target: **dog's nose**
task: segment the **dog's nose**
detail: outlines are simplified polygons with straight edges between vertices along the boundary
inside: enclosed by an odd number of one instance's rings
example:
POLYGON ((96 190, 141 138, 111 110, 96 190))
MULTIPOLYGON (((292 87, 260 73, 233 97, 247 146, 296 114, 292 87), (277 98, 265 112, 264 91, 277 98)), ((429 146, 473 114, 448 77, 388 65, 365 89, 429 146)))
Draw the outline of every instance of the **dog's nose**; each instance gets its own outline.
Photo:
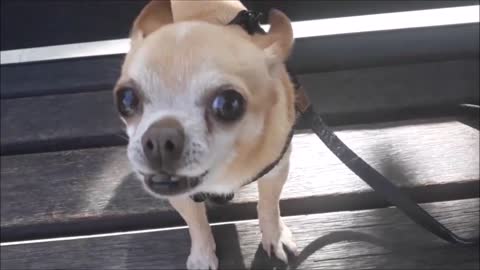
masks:
POLYGON ((150 165, 156 169, 160 169, 168 173, 172 173, 173 174, 182 155, 185 139, 184 131, 182 126, 176 119, 168 118, 156 122, 149 127, 142 137, 142 143, 144 152, 146 157, 150 163, 150 165))

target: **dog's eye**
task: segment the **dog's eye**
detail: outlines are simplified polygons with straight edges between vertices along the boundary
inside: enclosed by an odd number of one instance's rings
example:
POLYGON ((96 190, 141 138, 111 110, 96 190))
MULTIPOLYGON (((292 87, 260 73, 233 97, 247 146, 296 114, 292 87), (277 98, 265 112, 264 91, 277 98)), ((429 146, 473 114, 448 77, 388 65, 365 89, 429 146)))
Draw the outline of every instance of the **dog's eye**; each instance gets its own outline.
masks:
POLYGON ((231 89, 229 90, 225 90, 216 95, 214 98, 211 106, 214 114, 219 120, 231 122, 239 119, 244 114, 245 110, 245 101, 242 95, 236 91, 231 89))
POLYGON ((139 105, 139 100, 134 89, 132 88, 126 87, 128 88, 123 88, 117 91, 116 98, 117 104, 117 108, 120 114, 124 117, 129 117, 133 115, 137 112, 139 105))

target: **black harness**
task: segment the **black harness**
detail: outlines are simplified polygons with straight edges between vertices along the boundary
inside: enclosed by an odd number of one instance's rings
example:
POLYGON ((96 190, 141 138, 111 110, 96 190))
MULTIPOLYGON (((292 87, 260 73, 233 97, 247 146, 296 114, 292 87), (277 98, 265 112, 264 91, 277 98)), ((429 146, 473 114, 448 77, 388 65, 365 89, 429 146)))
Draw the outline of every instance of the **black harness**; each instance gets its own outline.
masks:
MULTIPOLYGON (((382 195, 384 199, 402 211, 419 225, 441 238, 451 243, 466 245, 477 245, 480 239, 466 239, 457 235, 440 223, 421 207, 412 199, 357 155, 339 139, 323 120, 320 115, 316 113, 309 102, 305 92, 296 78, 287 66, 287 70, 295 87, 297 120, 304 118, 311 120, 311 129, 338 158, 353 172, 376 191, 382 195)), ((229 23, 239 25, 247 32, 251 35, 258 34, 265 34, 265 32, 260 26, 259 19, 261 14, 253 11, 243 10, 229 23)), ((293 135, 293 127, 287 138, 280 156, 267 166, 255 176, 247 184, 254 182, 266 174, 275 167, 282 158, 289 146, 293 135)), ((225 203, 233 198, 233 194, 225 195, 219 195, 202 193, 191 196, 197 203, 209 199, 218 203, 225 203)))

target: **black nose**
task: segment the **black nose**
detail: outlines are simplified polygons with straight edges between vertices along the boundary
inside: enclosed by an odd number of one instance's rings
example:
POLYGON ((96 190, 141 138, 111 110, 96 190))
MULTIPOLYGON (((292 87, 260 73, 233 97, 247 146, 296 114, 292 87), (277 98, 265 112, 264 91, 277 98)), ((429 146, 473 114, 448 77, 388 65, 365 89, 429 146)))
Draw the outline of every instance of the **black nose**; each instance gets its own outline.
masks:
POLYGON ((184 131, 182 125, 175 119, 168 118, 156 122, 149 127, 142 137, 142 142, 144 153, 150 164, 155 169, 159 169, 165 172, 173 174, 182 155, 185 139, 184 131))

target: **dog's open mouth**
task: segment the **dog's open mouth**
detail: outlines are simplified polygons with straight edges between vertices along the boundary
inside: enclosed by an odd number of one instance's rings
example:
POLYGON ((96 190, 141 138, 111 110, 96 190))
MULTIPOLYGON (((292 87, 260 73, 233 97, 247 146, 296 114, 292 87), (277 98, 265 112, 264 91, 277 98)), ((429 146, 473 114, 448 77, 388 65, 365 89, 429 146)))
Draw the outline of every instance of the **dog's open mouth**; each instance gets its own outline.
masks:
POLYGON ((194 177, 181 176, 175 175, 170 175, 162 173, 148 175, 144 175, 144 180, 147 187, 153 192, 160 195, 170 196, 185 193, 199 185, 202 181, 205 176, 207 175, 208 171, 198 176, 194 177))

